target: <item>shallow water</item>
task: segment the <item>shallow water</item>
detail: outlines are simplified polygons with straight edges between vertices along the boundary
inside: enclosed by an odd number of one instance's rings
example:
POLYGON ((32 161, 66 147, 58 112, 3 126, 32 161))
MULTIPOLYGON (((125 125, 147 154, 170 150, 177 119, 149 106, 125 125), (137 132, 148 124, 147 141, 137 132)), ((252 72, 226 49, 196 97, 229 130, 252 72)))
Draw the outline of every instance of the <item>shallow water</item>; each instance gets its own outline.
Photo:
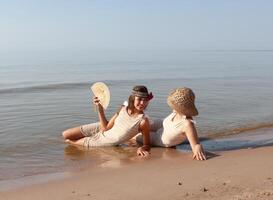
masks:
MULTIPOLYGON (((97 121, 97 116, 91 104, 90 86, 96 81, 105 81, 111 90, 111 102, 107 112, 108 118, 112 116, 128 96, 132 87, 137 84, 144 84, 153 92, 155 97, 149 106, 147 113, 153 118, 163 118, 171 111, 166 102, 166 98, 170 90, 175 87, 184 86, 192 88, 196 94, 196 102, 200 115, 196 118, 199 136, 212 136, 216 137, 243 132, 245 130, 258 128, 273 125, 273 52, 184 52, 183 54, 166 57, 156 57, 134 61, 123 60, 112 62, 107 62, 65 63, 22 63, 0 64, 0 133, 1 137, 0 144, 0 181, 30 176, 37 174, 61 172, 90 166, 113 158, 112 154, 117 157, 123 154, 116 150, 111 150, 106 153, 96 153, 83 150, 77 151, 72 150, 63 143, 61 132, 67 128, 97 121)), ((224 143, 214 150, 225 149, 224 143)), ((244 141, 237 145, 244 148, 244 141)), ((207 144, 207 148, 214 145, 207 144)))

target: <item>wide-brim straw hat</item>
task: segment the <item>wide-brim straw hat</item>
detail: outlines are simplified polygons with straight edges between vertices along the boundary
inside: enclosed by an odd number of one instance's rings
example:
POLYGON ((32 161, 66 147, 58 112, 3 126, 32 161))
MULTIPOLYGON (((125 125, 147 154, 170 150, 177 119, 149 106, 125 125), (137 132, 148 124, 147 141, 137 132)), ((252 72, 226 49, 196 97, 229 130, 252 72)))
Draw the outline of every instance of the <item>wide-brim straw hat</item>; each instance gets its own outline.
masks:
POLYGON ((100 101, 100 103, 103 107, 105 109, 107 108, 110 102, 110 93, 109 89, 105 83, 101 82, 98 82, 94 83, 91 87, 92 93, 93 91, 94 96, 98 97, 98 98, 100 101))
POLYGON ((187 116, 196 116, 198 115, 198 111, 196 107, 195 106, 195 95, 191 89, 189 88, 183 87, 181 88, 177 88, 173 90, 172 90, 167 99, 167 102, 170 107, 175 110, 187 116))

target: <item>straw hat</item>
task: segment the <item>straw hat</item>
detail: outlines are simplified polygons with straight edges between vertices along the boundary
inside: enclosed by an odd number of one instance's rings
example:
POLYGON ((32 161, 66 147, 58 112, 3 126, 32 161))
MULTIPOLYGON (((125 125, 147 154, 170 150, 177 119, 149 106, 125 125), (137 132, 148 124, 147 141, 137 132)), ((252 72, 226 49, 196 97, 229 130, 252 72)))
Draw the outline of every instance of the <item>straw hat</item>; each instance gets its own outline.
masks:
POLYGON ((110 101, 110 92, 106 84, 102 82, 98 82, 94 83, 91 87, 91 89, 93 93, 100 101, 100 103, 103 107, 105 110, 108 106, 110 101))
POLYGON ((170 107, 179 112, 187 116, 194 116, 198 115, 198 111, 195 106, 194 102, 195 100, 195 96, 193 92, 190 88, 183 87, 181 88, 177 88, 172 91, 169 95, 167 99, 167 102, 170 107))

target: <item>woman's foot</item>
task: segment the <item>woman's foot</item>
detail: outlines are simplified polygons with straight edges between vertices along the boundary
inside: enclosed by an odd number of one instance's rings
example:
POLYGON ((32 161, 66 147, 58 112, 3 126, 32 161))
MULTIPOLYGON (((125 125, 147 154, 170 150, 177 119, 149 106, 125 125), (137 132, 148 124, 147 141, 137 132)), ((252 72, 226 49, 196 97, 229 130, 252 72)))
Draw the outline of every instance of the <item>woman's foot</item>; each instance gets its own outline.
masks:
POLYGON ((77 140, 66 139, 65 142, 71 145, 85 146, 84 145, 84 138, 77 140))
POLYGON ((69 144, 73 145, 77 144, 75 142, 69 139, 66 139, 65 142, 69 144))

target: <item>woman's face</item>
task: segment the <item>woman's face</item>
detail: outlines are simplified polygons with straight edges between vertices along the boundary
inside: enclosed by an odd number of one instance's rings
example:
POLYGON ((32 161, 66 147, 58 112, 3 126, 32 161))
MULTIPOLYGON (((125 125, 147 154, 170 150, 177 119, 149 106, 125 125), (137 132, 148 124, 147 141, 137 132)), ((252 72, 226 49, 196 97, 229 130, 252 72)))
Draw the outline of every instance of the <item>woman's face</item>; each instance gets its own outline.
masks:
POLYGON ((139 97, 136 96, 134 100, 134 106, 136 109, 140 111, 144 111, 148 105, 149 101, 147 98, 139 97))

